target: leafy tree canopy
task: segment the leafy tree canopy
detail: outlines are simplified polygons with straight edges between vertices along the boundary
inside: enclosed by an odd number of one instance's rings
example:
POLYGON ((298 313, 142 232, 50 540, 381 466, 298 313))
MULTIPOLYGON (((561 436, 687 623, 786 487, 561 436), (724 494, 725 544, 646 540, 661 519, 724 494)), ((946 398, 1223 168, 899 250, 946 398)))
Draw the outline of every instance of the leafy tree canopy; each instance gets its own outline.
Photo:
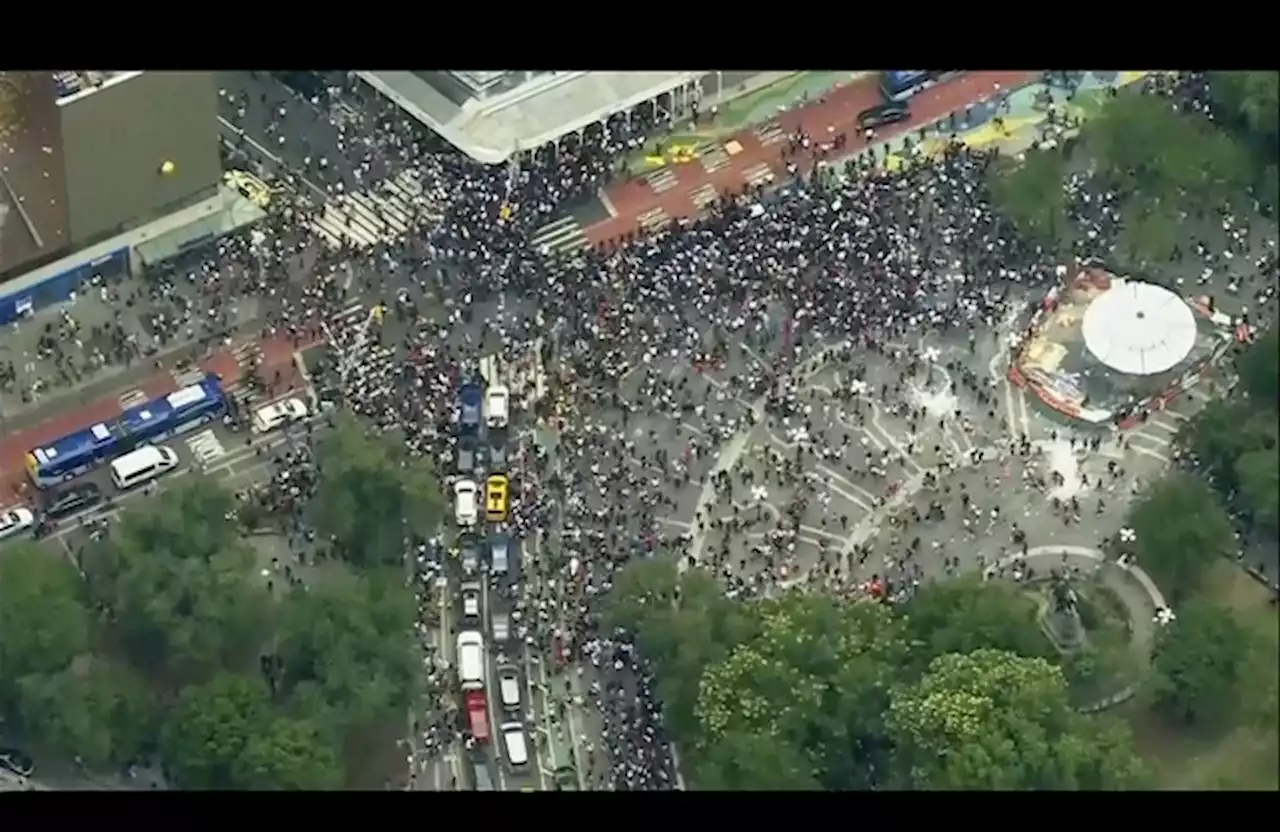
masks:
POLYGON ((1280 405, 1280 329, 1273 326, 1266 331, 1246 350, 1237 358, 1235 363, 1241 386, 1248 395, 1251 403, 1274 410, 1280 405))
POLYGON ((66 668, 72 660, 89 650, 93 622, 83 598, 81 579, 67 559, 44 550, 33 544, 17 544, 0 554, 0 705, 11 706, 18 694, 17 681, 31 674, 54 674, 66 668))
POLYGON ((1131 511, 1128 522, 1136 533, 1135 550, 1138 560, 1170 599, 1176 602, 1188 597, 1199 588, 1207 571, 1219 558, 1231 555, 1235 549, 1234 532, 1229 518, 1217 494, 1202 479, 1176 471, 1154 484, 1131 511))
MULTIPOLYGON (((734 648, 726 659, 709 667, 702 679, 697 709, 700 727, 699 754, 737 734, 762 737, 790 748, 785 759, 808 759, 808 771, 826 788, 869 788, 867 763, 877 754, 888 693, 907 657, 908 644, 902 624, 887 607, 872 603, 847 604, 823 595, 789 594, 775 601, 760 602, 757 611, 763 626, 757 637, 734 648)), ((698 771, 709 765, 709 758, 698 756, 698 771)), ((742 784, 740 788, 765 788, 767 784, 742 784)))
POLYGON ((418 688, 420 665, 412 646, 412 627, 415 613, 412 593, 395 573, 388 571, 374 575, 338 578, 289 594, 282 610, 277 649, 282 668, 281 677, 282 692, 290 694, 301 713, 315 717, 319 724, 332 728, 340 738, 344 731, 356 729, 392 715, 402 718, 418 688))
POLYGON ((262 732, 250 738, 240 761, 242 782, 245 788, 260 790, 334 790, 342 786, 344 772, 334 744, 309 720, 278 717, 269 722, 262 732))
POLYGON ((1249 511, 1258 529, 1273 536, 1280 533, 1280 449, 1274 444, 1268 448, 1255 450, 1241 456, 1236 465, 1236 475, 1239 482, 1242 501, 1249 511))
POLYGON ((989 187, 992 204, 1021 234, 1051 250, 1059 249, 1069 240, 1071 227, 1064 184, 1066 176, 1064 154, 1057 149, 1028 151, 1020 163, 1013 165, 993 165, 989 187))
POLYGON ((79 757, 87 767, 99 769, 121 765, 135 759, 153 742, 159 716, 157 705, 145 681, 128 668, 104 659, 95 658, 75 663, 56 673, 28 675, 20 681, 20 719, 26 737, 45 749, 69 758, 79 757))
POLYGON ((1231 493, 1239 487, 1236 464, 1240 457, 1251 451, 1275 445, 1276 425, 1270 414, 1261 419, 1245 401, 1225 399, 1214 399, 1183 425, 1177 440, 1179 447, 1191 455, 1192 463, 1223 493, 1231 493))
POLYGON ((1147 95, 1119 95, 1110 99, 1099 114, 1083 126, 1082 135, 1100 171, 1127 192, 1140 194, 1143 201, 1163 201, 1166 210, 1171 206, 1202 208, 1236 200, 1244 194, 1251 178, 1251 164, 1246 153, 1230 136, 1217 129, 1207 118, 1179 111, 1162 97, 1147 95))
POLYGON ((903 612, 913 643, 921 646, 912 655, 920 670, 934 659, 948 653, 968 653, 983 647, 1008 651, 1026 657, 1056 658, 1057 654, 1043 633, 1037 620, 1038 609, 1035 601, 1013 584, 1001 581, 985 581, 976 574, 928 586, 903 606, 903 612))
POLYGON ((406 532, 426 537, 435 533, 441 514, 440 487, 423 461, 408 461, 400 447, 388 439, 372 435, 354 419, 344 416, 338 419, 336 429, 327 434, 316 449, 319 474, 313 520, 320 532, 334 539, 344 557, 360 566, 393 565, 401 563, 406 532))
POLYGON ((1252 634, 1237 621, 1231 611, 1204 599, 1194 599, 1179 609, 1177 620, 1161 633, 1153 658, 1155 706, 1160 713, 1179 723, 1221 726, 1235 713, 1240 701, 1239 691, 1250 656, 1252 634))
POLYGON ((132 662, 149 672, 161 672, 177 680, 205 678, 224 666, 243 666, 255 653, 268 630, 269 596, 253 577, 254 554, 239 538, 233 519, 233 497, 210 480, 190 478, 126 512, 113 532, 87 559, 92 597, 105 609, 118 630, 119 642, 132 662))
POLYGON ((894 690, 886 718, 895 746, 895 773, 900 787, 912 789, 989 790, 1121 789, 1135 787, 1144 781, 1144 770, 1120 728, 1085 717, 1072 710, 1061 670, 1043 659, 1022 657, 1006 651, 984 649, 965 654, 949 654, 934 660, 922 678, 894 690))
POLYGON ((707 667, 726 658, 731 646, 745 642, 758 630, 758 622, 746 606, 728 600, 714 577, 697 568, 680 575, 672 558, 655 558, 632 562, 617 575, 604 622, 609 629, 620 628, 635 635, 644 655, 654 664, 658 681, 658 694, 666 706, 668 726, 678 736, 693 736, 698 724, 695 712, 701 681, 707 667))
POLYGON ((1280 141, 1280 75, 1273 71, 1242 72, 1238 71, 1210 72, 1210 91, 1221 115, 1230 123, 1238 119, 1245 130, 1250 132, 1259 146, 1264 147, 1273 157, 1277 154, 1276 143, 1280 141))

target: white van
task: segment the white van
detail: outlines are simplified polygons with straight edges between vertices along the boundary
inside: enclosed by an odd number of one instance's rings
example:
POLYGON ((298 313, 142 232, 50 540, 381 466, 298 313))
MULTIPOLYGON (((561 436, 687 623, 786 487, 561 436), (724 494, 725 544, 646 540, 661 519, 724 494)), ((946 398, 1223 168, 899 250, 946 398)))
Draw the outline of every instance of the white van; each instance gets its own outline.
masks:
POLYGON ((525 732, 523 727, 518 721, 501 724, 501 732, 506 750, 506 759, 512 767, 522 767, 529 762, 525 732))
POLYGON ((112 479, 116 487, 122 491, 153 479, 176 468, 179 463, 178 455, 171 449, 165 446, 145 445, 121 456, 112 461, 110 465, 112 479))
POLYGON ((457 638, 457 662, 459 681, 463 687, 474 684, 483 686, 484 680, 484 660, 483 651, 484 641, 480 632, 473 630, 460 632, 457 638))

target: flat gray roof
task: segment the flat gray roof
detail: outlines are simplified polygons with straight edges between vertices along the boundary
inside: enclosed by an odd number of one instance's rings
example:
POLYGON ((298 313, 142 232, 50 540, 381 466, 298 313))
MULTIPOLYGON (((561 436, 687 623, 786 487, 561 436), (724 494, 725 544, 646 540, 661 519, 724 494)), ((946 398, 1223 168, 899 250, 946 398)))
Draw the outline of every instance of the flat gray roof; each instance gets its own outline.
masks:
POLYGON ((90 70, 57 70, 53 72, 58 104, 63 106, 93 93, 105 87, 124 82, 140 75, 142 71, 90 70))
MULTIPOLYGON (((702 77, 708 70, 643 72, 562 72, 536 77, 499 95, 460 101, 436 88, 420 73, 409 71, 371 70, 356 72, 359 77, 451 143, 479 161, 494 164, 503 163, 519 151, 534 149, 702 77)), ((502 77, 493 77, 488 83, 497 84, 502 77)), ((497 76, 517 71, 501 73, 475 73, 497 76)))
POLYGON ((449 72, 477 92, 481 92, 499 80, 517 72, 512 70, 496 71, 455 71, 449 72))

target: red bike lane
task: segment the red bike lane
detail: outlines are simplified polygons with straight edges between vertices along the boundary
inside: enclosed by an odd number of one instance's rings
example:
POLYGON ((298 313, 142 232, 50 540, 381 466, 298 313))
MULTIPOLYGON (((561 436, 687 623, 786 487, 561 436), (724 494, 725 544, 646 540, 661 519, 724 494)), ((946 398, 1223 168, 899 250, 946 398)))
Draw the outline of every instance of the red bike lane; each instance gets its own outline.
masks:
MULTIPOLYGON (((751 127, 731 137, 742 148, 725 167, 710 174, 696 161, 669 167, 678 182, 677 186, 657 194, 641 177, 615 186, 606 192, 618 215, 583 230, 594 246, 637 231, 641 214, 660 208, 672 219, 695 217, 700 210, 691 197, 694 192, 710 184, 720 193, 740 194, 747 185, 746 173, 767 164, 777 182, 785 177, 788 161, 805 171, 832 153, 822 148, 843 133, 846 138, 837 158, 844 158, 857 154, 869 145, 864 133, 857 126, 858 114, 883 100, 876 77, 868 77, 832 90, 810 104, 779 114, 774 120, 788 135, 802 130, 811 138, 811 150, 797 154, 789 153, 787 143, 764 145, 751 127)), ((922 128, 973 105, 1033 82, 1042 73, 1035 71, 971 72, 916 95, 911 101, 911 116, 907 121, 881 128, 871 140, 878 144, 922 128)))
MULTIPOLYGON (((59 413, 33 426, 7 434, 0 441, 0 506, 22 501, 26 482, 25 455, 33 448, 47 444, 71 432, 83 429, 93 424, 117 418, 123 413, 121 394, 137 391, 148 399, 166 395, 179 388, 173 372, 158 370, 144 380, 130 385, 123 385, 113 393, 86 404, 59 413)), ((293 359, 295 347, 287 338, 277 336, 257 340, 262 359, 263 377, 268 383, 268 399, 275 398, 287 392, 303 387, 305 383, 293 359)), ((200 369, 218 374, 227 390, 234 389, 242 380, 243 369, 233 347, 225 347, 213 352, 197 362, 200 369)))

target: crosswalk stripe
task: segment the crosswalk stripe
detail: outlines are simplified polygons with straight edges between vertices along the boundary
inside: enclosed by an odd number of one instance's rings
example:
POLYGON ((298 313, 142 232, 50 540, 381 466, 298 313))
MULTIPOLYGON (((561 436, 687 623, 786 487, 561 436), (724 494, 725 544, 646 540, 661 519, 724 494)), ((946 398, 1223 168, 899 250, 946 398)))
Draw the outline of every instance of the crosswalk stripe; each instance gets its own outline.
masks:
POLYGON ((359 301, 353 301, 342 309, 331 316, 331 321, 353 321, 357 319, 363 319, 367 313, 363 302, 359 301))
POLYGON ((331 248, 341 248, 346 240, 356 247, 365 248, 381 242, 394 242, 409 232, 418 217, 430 215, 422 184, 412 172, 404 170, 369 191, 349 192, 332 197, 325 202, 319 217, 312 220, 311 226, 331 248))
POLYGON ((647 233, 652 233, 661 229, 671 222, 670 218, 662 208, 654 208, 640 214, 637 218, 638 223, 643 231, 647 233))
POLYGON ((761 144, 767 146, 778 143, 786 139, 785 132, 779 123, 772 121, 759 126, 753 131, 761 144))
POLYGON ((712 203, 718 198, 718 193, 714 185, 707 183, 692 191, 690 195, 691 200, 698 209, 702 210, 712 203))
POLYGON ((569 216, 554 221, 543 227, 533 234, 530 241, 535 250, 569 255, 590 247, 590 242, 576 218, 569 216))
POLYGON ((728 165, 730 161, 730 156, 721 146, 715 145, 702 152, 699 156, 701 162, 704 168, 708 173, 712 173, 728 165))
POLYGON ((187 438, 186 443, 195 458, 202 463, 207 463, 226 454, 226 449, 212 429, 207 429, 187 438))
POLYGON ((329 110, 330 121, 337 126, 345 126, 358 123, 362 120, 362 115, 358 110, 349 103, 343 100, 337 100, 331 103, 329 110))
POLYGON ((743 171, 743 178, 749 186, 757 186, 772 181, 774 177, 770 164, 761 162, 743 171))
POLYGON ((655 193, 661 193, 677 186, 678 182, 676 175, 666 168, 663 168, 646 174, 642 177, 655 193))

